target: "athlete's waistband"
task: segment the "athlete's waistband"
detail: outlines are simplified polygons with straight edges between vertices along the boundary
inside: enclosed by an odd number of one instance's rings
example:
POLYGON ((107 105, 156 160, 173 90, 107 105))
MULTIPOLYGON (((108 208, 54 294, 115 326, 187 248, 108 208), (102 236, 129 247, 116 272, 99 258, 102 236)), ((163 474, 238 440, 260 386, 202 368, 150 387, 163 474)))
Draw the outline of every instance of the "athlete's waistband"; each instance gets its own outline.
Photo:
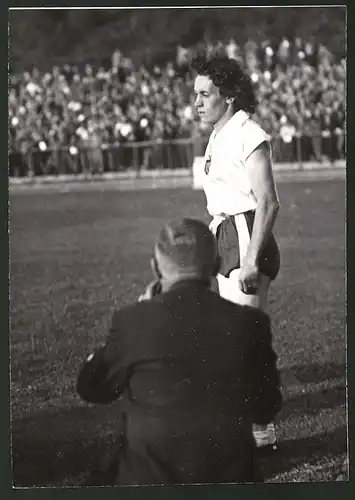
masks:
POLYGON ((216 234, 217 230, 217 229, 221 223, 225 220, 233 217, 237 219, 237 218, 244 217, 248 214, 251 214, 255 212, 255 211, 256 210, 253 209, 231 215, 224 214, 222 215, 217 215, 213 216, 212 220, 209 225, 209 227, 213 234, 216 234))

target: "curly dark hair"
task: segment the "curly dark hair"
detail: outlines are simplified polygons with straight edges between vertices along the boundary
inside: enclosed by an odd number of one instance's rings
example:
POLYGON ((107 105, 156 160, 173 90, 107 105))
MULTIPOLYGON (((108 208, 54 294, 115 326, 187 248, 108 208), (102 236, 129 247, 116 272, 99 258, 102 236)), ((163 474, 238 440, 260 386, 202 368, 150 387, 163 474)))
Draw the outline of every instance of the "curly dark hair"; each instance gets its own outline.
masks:
POLYGON ((219 90, 221 95, 225 97, 233 97, 237 109, 243 110, 251 114, 255 113, 257 103, 252 82, 248 76, 243 71, 236 61, 226 56, 215 55, 208 58, 204 56, 198 56, 192 61, 191 66, 199 75, 208 76, 219 90))

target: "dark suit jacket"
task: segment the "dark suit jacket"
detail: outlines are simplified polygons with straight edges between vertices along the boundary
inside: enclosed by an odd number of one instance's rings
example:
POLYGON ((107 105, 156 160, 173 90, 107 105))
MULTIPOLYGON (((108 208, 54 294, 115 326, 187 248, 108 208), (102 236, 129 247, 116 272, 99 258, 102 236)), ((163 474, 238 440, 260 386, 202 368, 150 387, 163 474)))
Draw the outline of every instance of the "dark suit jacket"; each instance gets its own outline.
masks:
POLYGON ((125 426, 115 460, 110 464, 114 475, 108 480, 117 484, 166 484, 220 482, 253 482, 261 479, 255 456, 251 423, 267 424, 274 418, 281 406, 281 397, 275 352, 272 347, 269 316, 251 307, 236 305, 223 299, 199 281, 186 281, 177 284, 168 292, 147 301, 128 306, 115 313, 106 345, 85 362, 78 377, 77 391, 84 400, 95 403, 110 403, 121 396, 119 419, 123 418, 125 426))

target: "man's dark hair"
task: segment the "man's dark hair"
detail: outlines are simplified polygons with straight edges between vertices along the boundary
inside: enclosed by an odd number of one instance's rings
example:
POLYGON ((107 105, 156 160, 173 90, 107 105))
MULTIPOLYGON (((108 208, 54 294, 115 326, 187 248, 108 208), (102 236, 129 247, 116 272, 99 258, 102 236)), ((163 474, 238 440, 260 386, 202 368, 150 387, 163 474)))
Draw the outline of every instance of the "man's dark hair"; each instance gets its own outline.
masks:
POLYGON ((237 109, 243 110, 251 114, 255 113, 257 102, 254 94, 253 85, 249 77, 243 71, 236 61, 225 56, 218 55, 207 58, 204 56, 199 56, 194 59, 191 64, 192 69, 196 71, 199 75, 208 76, 219 90, 221 95, 225 97, 233 97, 237 109))

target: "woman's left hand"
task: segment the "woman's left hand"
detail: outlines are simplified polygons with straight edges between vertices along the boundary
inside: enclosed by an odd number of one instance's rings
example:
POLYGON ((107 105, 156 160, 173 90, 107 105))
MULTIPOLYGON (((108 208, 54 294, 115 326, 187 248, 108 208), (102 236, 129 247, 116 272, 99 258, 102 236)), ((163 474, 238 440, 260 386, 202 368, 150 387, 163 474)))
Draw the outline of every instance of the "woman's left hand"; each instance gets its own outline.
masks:
POLYGON ((240 288, 245 294, 252 295, 256 294, 258 291, 260 283, 260 273, 258 268, 256 264, 248 262, 245 262, 240 269, 239 278, 239 284, 240 288))

